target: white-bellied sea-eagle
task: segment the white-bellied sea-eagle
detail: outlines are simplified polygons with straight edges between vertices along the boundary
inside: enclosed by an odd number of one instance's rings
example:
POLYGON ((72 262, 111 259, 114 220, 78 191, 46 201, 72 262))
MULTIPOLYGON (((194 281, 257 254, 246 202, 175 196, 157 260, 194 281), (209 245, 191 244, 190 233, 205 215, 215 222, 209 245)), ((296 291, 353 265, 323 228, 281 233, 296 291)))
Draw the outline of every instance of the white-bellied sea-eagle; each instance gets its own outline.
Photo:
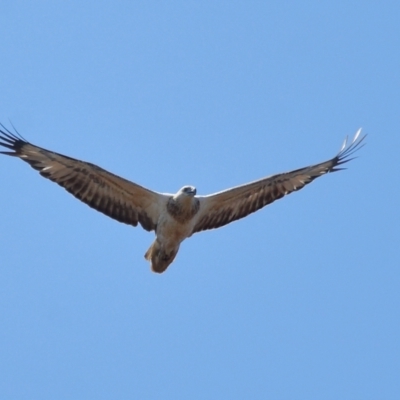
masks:
POLYGON ((351 155, 363 146, 365 137, 360 136, 361 128, 356 134, 353 140, 348 144, 346 140, 338 154, 330 160, 288 172, 274 175, 249 183, 206 196, 197 196, 195 186, 184 186, 175 194, 157 193, 111 173, 93 164, 62 155, 31 144, 18 134, 10 132, 1 124, 0 133, 0 145, 10 150, 1 153, 20 158, 38 171, 44 177, 60 185, 77 198, 91 207, 120 222, 135 226, 139 223, 146 231, 155 231, 156 238, 145 254, 145 258, 149 261, 154 272, 163 273, 175 258, 183 240, 200 231, 217 228, 244 217, 285 196, 304 187, 315 179, 327 173, 342 170, 339 166, 351 160, 351 155))

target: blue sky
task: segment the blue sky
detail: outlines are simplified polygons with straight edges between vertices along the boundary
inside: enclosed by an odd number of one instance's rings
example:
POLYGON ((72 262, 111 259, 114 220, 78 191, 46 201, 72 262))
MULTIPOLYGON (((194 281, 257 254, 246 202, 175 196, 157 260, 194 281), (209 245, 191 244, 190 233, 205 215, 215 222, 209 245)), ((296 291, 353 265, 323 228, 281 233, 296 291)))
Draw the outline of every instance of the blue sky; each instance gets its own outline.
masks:
POLYGON ((400 391, 400 292, 398 150, 400 143, 400 3, 395 1, 305 2, 183 1, 160 2, 150 1, 113 1, 3 2, 0 6, 0 121, 10 128, 10 120, 21 134, 34 144, 94 163, 156 191, 175 192, 185 184, 196 185, 199 194, 207 194, 266 176, 323 161, 335 155, 346 135, 353 135, 361 125, 368 142, 346 171, 325 176, 303 189, 246 218, 221 229, 198 234, 184 242, 173 265, 161 276, 151 273, 143 256, 154 234, 120 224, 90 209, 17 159, 0 156, 0 398, 11 399, 349 399, 397 399, 400 391))

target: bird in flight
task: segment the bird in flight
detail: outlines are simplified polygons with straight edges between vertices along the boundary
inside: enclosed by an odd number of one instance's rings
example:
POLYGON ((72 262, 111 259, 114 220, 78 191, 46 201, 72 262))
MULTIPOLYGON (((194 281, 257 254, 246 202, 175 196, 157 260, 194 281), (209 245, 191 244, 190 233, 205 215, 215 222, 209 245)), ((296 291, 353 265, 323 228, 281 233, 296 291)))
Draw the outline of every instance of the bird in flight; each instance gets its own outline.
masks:
POLYGON ((145 258, 150 262, 153 272, 163 273, 175 259, 182 241, 198 232, 221 227, 234 221, 240 219, 293 192, 301 189, 315 179, 327 173, 342 170, 340 166, 351 160, 351 156, 364 145, 365 136, 361 137, 359 129, 350 144, 346 139, 338 154, 330 160, 288 172, 274 175, 249 183, 205 196, 197 196, 195 186, 184 186, 175 194, 158 193, 109 172, 93 164, 79 160, 33 145, 17 133, 13 133, 0 124, 0 145, 10 150, 0 152, 7 155, 18 157, 27 163, 44 177, 58 184, 87 205, 122 223, 135 226, 139 223, 146 231, 155 231, 156 238, 145 254, 145 258))

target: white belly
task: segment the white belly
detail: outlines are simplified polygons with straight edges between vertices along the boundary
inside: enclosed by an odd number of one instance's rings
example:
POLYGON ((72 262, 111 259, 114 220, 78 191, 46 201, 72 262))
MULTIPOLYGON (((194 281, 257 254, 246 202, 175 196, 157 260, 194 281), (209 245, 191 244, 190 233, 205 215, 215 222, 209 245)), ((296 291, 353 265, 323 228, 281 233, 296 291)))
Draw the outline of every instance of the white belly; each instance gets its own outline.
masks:
POLYGON ((176 247, 180 245, 181 242, 191 234, 192 230, 192 220, 188 223, 184 224, 178 222, 170 215, 167 212, 165 215, 161 216, 157 226, 156 236, 158 241, 160 242, 167 251, 176 247))

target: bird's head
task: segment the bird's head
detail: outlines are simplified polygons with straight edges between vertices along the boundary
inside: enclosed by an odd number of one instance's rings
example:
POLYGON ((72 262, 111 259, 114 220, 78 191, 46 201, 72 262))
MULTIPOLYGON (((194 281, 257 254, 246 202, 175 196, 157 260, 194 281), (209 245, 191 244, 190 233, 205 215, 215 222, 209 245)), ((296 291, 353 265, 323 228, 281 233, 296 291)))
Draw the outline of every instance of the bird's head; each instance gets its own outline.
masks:
POLYGON ((197 192, 195 187, 193 186, 184 186, 179 190, 178 195, 183 195, 191 197, 193 197, 195 196, 197 192))

